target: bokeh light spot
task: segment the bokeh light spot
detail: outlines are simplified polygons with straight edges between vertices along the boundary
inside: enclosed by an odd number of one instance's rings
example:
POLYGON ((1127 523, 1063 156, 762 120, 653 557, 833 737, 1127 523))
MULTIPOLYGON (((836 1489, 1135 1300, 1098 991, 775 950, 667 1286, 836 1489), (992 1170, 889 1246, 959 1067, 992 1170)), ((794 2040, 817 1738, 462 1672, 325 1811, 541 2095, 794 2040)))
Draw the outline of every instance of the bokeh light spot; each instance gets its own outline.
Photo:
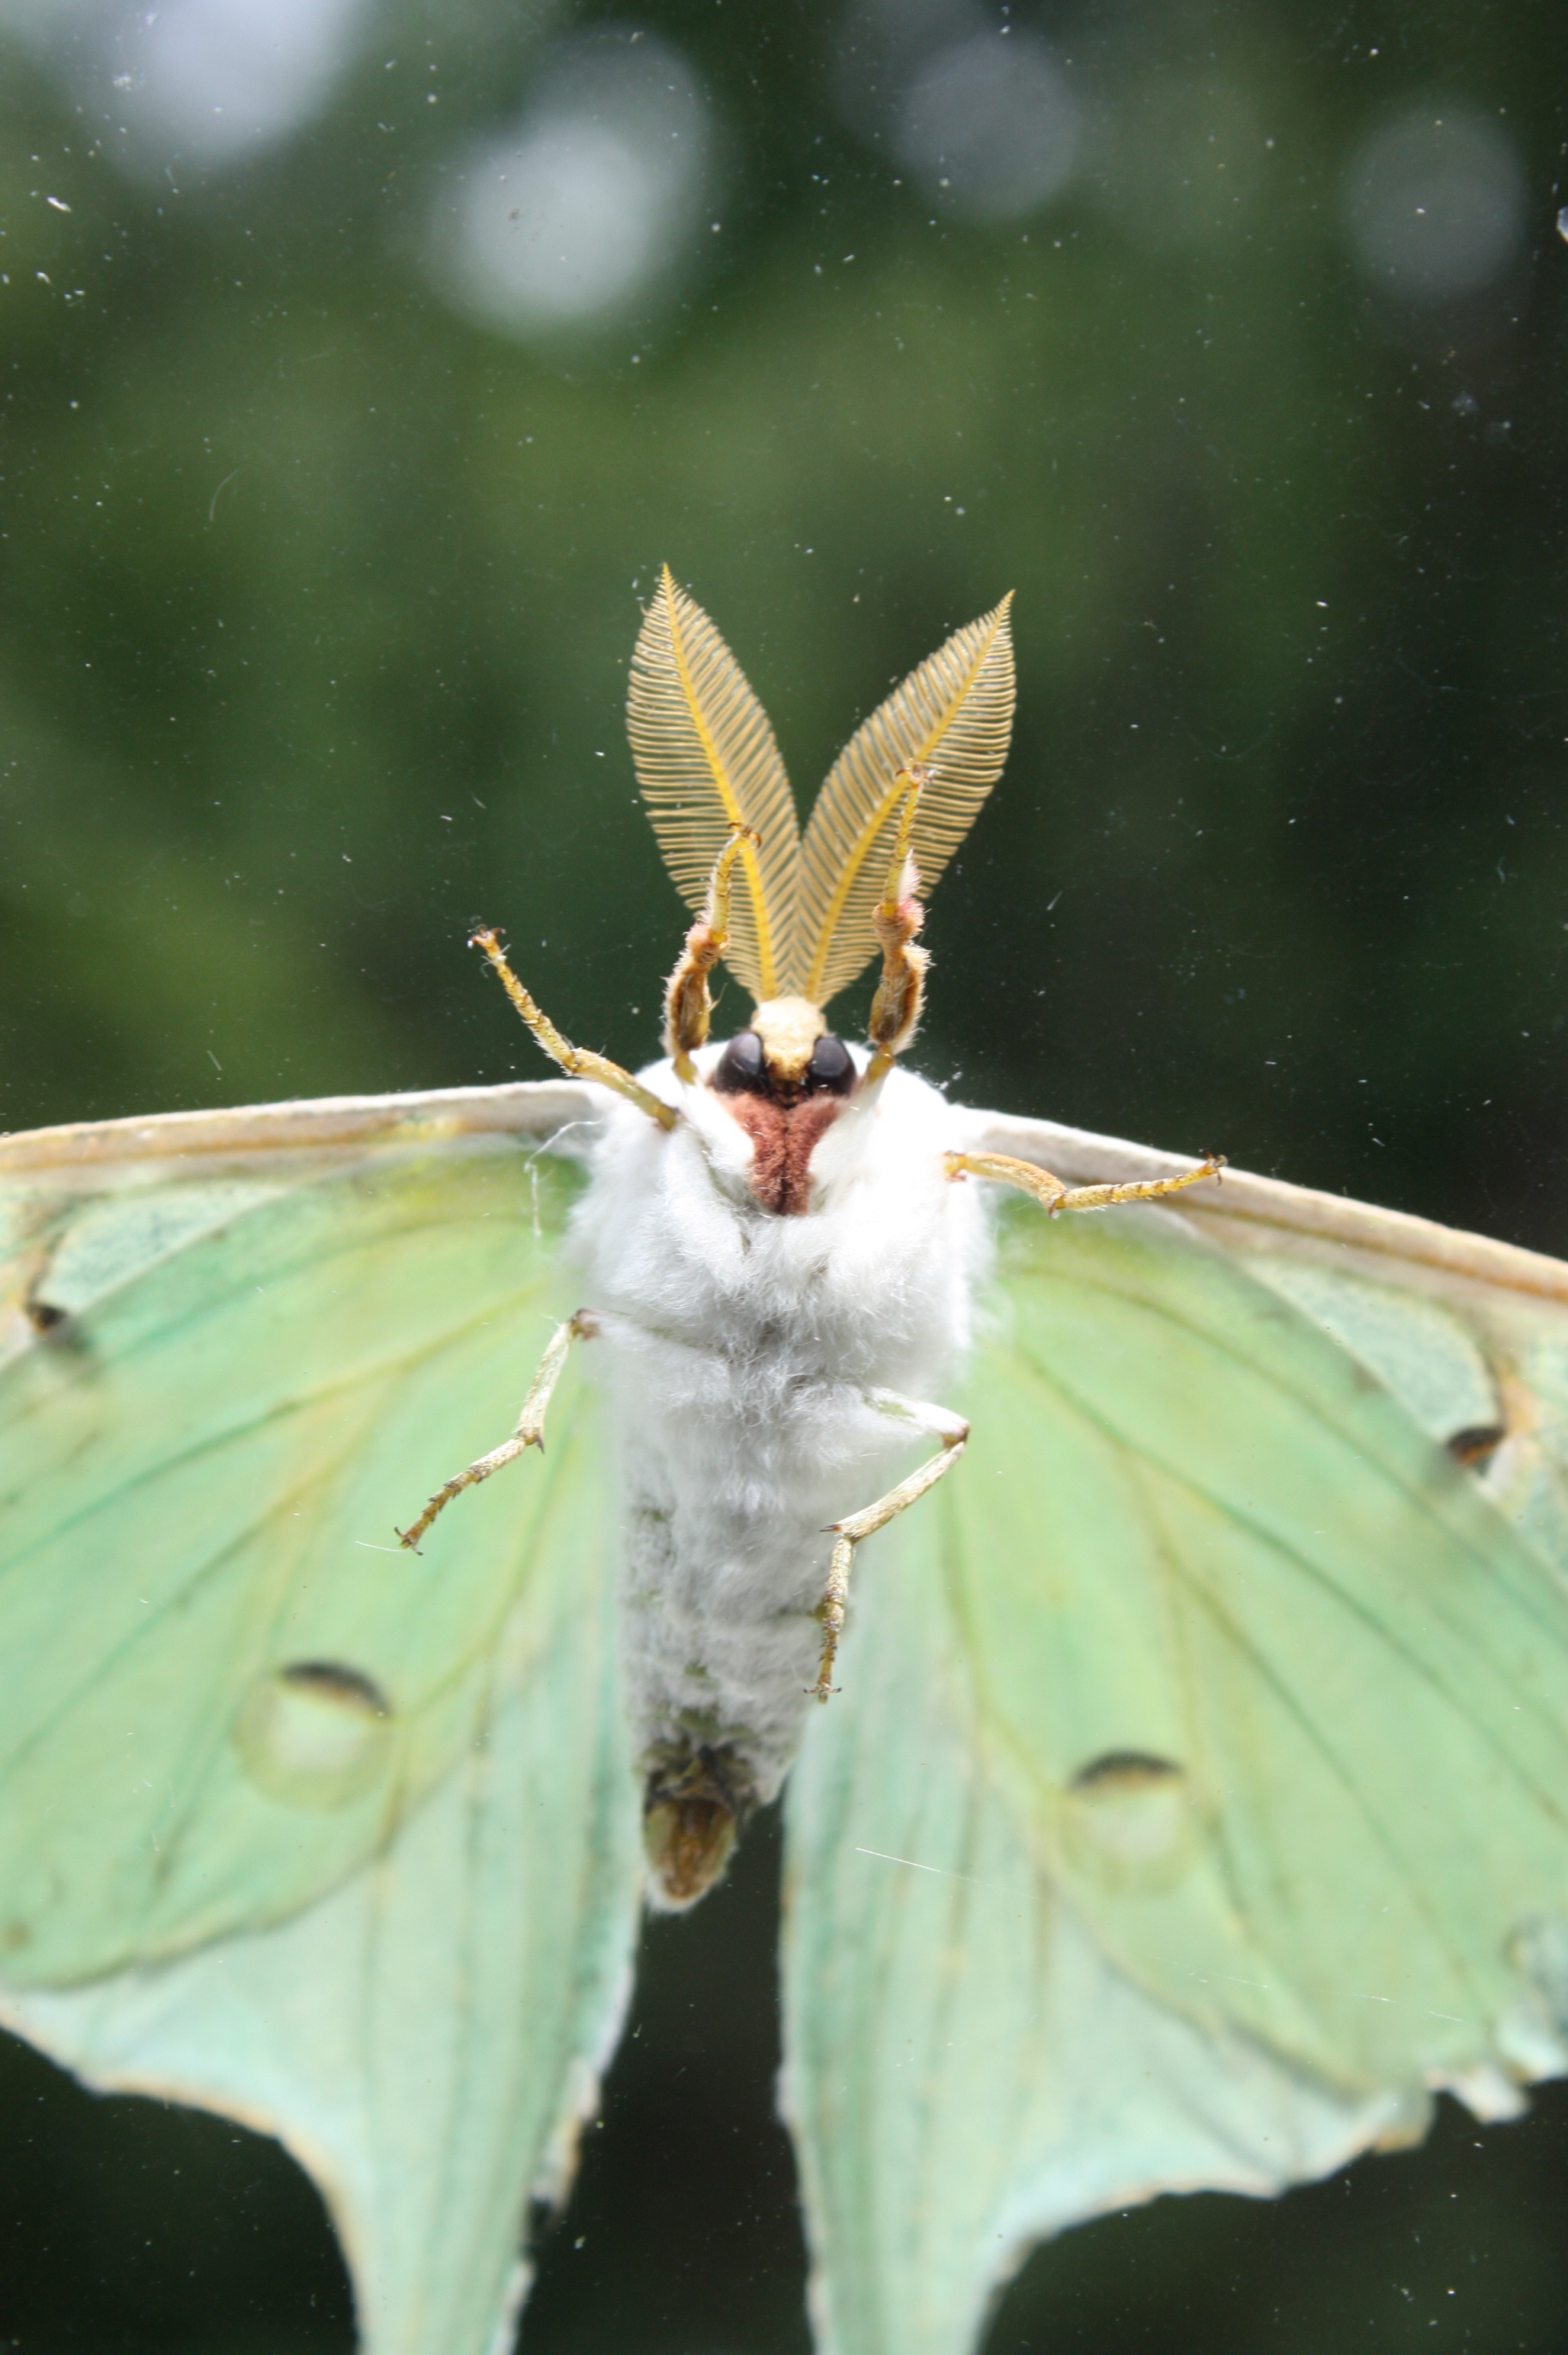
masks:
POLYGON ((159 6, 132 5, 122 0, 0 0, 0 18, 37 47, 91 115, 109 126, 108 152, 136 171, 161 172, 176 159, 208 166, 236 163, 283 142, 322 110, 373 20, 376 0, 163 0, 159 6))
POLYGON ((1073 95, 1044 45, 1028 35, 980 34, 941 48, 924 60, 905 91, 894 134, 896 155, 952 207, 984 220, 1016 218, 1033 211, 1061 189, 1072 175, 1078 145, 1079 112, 1073 95))
POLYGON ((523 336, 594 326, 624 317, 677 274, 705 207, 710 140, 707 101, 679 53, 649 36, 607 35, 553 53, 538 77, 524 116, 509 133, 473 148, 457 168, 456 189, 437 213, 432 248, 432 272, 443 293, 494 326, 523 336))
POLYGON ((1519 246, 1524 224, 1525 195, 1522 171, 1511 143, 1494 121, 1473 112, 1438 103, 1376 130, 1365 138, 1352 158, 1345 181, 1345 210, 1358 262, 1370 282, 1406 304, 1427 307, 1476 294, 1506 270, 1519 246))

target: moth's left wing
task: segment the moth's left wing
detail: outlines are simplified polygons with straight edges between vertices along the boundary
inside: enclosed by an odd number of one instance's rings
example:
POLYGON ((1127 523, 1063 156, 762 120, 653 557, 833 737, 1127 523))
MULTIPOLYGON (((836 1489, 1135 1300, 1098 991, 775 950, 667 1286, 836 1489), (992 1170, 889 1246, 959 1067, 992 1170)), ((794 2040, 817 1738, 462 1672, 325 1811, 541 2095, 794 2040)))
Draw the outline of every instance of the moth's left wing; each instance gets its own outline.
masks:
MULTIPOLYGON (((1481 1488, 1525 1540, 1568 1577, 1568 1263, 1413 1216, 1229 1169, 1220 1183, 1183 1193, 1176 1217, 1296 1306, 1398 1399, 1424 1432, 1476 1475, 1481 1488)), ((1008 1153, 1051 1167, 1070 1183, 1170 1177, 1193 1167, 1193 1158, 1051 1124, 974 1113, 968 1150, 1008 1153)))
MULTIPOLYGON (((793 1794, 787 2078, 816 2252, 821 2344, 841 2355, 958 2355, 973 2344, 987 2296, 1034 2237, 1169 2188, 1280 2189, 1380 2138, 1419 2135, 1439 2084, 1491 2115, 1519 2106, 1518 2083, 1568 2068, 1568 1596, 1558 1532, 1568 1269, 1504 1247, 1231 1176, 1206 1204, 1048 1221, 1021 1209, 1006 1219, 999 1285, 960 1401, 976 1422, 968 1457, 869 1571, 842 1698, 813 1729, 793 1794)), ((974 1120, 973 1149, 1016 1153, 1071 1179, 1157 1174, 1167 1158, 1037 1125, 974 1120)))
POLYGON ((572 1176, 543 1146, 593 1111, 587 1090, 551 1086, 270 1108, 0 1139, 8 1359, 0 1376, 0 2016, 97 2084, 144 2088, 215 2107, 276 2132, 319 2179, 345 2237, 367 2346, 384 2355, 484 2355, 509 2296, 528 2192, 558 2190, 623 2001, 638 1897, 635 1810, 615 1693, 609 1513, 592 1395, 570 1364, 551 1407, 549 1453, 463 1499, 411 1558, 390 1528, 443 1477, 505 1433, 555 1318, 577 1305, 557 1261, 572 1176))
POLYGON ((935 1552, 916 1543, 869 1562, 839 1665, 841 1695, 813 1724, 787 1792, 783 2105, 795 2137, 813 2257, 812 2308, 816 2355, 965 2355, 978 2344, 988 2307, 1036 2242, 1075 2222, 1176 2190, 1221 2189, 1263 2196, 1328 2172, 1375 2139, 1404 2131, 1409 2105, 1399 2094, 1350 2097, 1289 2068, 1244 2033, 1202 2028, 1149 1997, 1107 1954, 1051 1881, 1018 1815, 986 1771, 935 1552))

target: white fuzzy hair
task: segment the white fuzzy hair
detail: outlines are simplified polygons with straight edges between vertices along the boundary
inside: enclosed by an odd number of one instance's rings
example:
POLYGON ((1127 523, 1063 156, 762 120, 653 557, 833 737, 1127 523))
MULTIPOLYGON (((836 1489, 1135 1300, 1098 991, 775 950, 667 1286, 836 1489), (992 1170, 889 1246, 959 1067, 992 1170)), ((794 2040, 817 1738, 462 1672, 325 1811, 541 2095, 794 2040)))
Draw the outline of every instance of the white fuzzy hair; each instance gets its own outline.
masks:
MULTIPOLYGON (((686 1116, 668 1132, 623 1099, 608 1099, 575 1229, 575 1252, 603 1337, 591 1348, 614 1399, 624 1515, 624 1642, 634 1742, 644 1754, 663 1745, 726 1744, 763 1801, 774 1796, 796 1750, 823 1636, 817 1617, 832 1545, 827 1524, 868 1505, 934 1443, 875 1407, 866 1393, 883 1389, 930 1401, 965 1348, 988 1237, 977 1186, 950 1180, 941 1156, 960 1143, 956 1116, 938 1090, 896 1067, 866 1100, 853 1098, 815 1147, 807 1211, 784 1216, 762 1209, 750 1189, 751 1139, 706 1084, 683 1085, 663 1062, 638 1076, 686 1116)), ((711 1046, 697 1060, 706 1073, 722 1050, 711 1046)))

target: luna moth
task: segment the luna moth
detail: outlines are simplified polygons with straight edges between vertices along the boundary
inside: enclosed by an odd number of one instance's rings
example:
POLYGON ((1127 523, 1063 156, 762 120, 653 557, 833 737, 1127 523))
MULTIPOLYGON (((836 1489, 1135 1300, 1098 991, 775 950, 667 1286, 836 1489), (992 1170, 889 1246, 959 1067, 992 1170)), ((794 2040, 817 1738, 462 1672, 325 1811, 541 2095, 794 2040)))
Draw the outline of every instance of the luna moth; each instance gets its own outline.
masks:
POLYGON ((1008 602, 955 633, 854 734, 801 832, 770 724, 715 627, 665 571, 632 664, 630 741, 660 849, 695 918, 666 994, 666 1055, 636 1076, 568 1043, 487 931, 478 944, 563 1079, 90 1124, 0 1138, 0 2018, 90 2082, 203 2104, 277 2134, 321 2185, 344 2243, 368 2355, 485 2355, 519 2307, 524 2206, 560 2197, 623 2015, 640 1906, 697 1902, 758 1807, 785 1790, 784 2108, 799 2147, 821 2355, 968 2355, 995 2292, 1037 2238, 1168 2188, 1272 2192, 1424 2132, 1439 2088, 1499 2118, 1568 2062, 1568 1266, 1494 1241, 1082 1132, 955 1105, 906 1067, 925 984, 922 903, 1002 772, 1014 698, 1008 602), (881 954, 864 1047, 829 1031, 825 1009, 881 954), (710 974, 722 958, 757 1007, 734 1038, 710 1039, 710 974))

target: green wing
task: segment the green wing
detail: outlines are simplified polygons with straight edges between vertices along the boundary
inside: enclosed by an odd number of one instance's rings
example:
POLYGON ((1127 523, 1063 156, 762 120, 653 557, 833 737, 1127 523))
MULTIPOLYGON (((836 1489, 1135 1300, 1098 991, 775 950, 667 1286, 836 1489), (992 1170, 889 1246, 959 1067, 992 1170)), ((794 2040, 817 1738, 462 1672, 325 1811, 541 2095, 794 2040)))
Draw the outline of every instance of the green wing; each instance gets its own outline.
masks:
POLYGON ((841 1660, 841 1696, 815 1726, 788 1792, 784 2105, 795 2137, 814 2259, 813 2306, 819 2355, 956 2355, 976 2346, 990 2298, 1037 2240, 1093 2214, 1124 2208, 1166 2190, 1211 2188, 1262 2195, 1328 2171, 1375 2137, 1403 2133, 1409 2108, 1397 2094, 1351 2100, 1280 2063, 1244 2034, 1205 2030, 1151 1998, 1113 1962, 1041 1865, 1024 1823, 986 1772, 934 1548, 873 1562, 841 1660))
POLYGON ((508 1427, 555 1319, 576 1305, 556 1263, 571 1175, 536 1146, 581 1094, 550 1088, 365 1109, 311 1107, 270 1136, 265 1114, 229 1114, 210 1136, 174 1124, 1 1144, 13 1354, 0 1379, 0 1881, 5 1923, 0 2006, 10 2023, 98 2083, 147 2088, 216 2107, 277 2132, 318 2178, 345 2234, 368 2348, 412 2355, 483 2355, 507 2298, 528 2193, 558 2191, 624 1997, 637 1904, 635 1805, 619 1720, 609 1574, 613 1543, 592 1394, 570 1364, 551 1406, 549 1451, 462 1500, 413 1558, 397 1550, 392 1525, 508 1427))
POLYGON ((527 2286, 519 2254, 528 2199, 560 2197, 624 2008, 635 1938, 639 1865, 603 1557, 585 1553, 581 1581, 556 1593, 553 1622, 505 1636, 491 1665, 484 1744, 464 1756, 375 1859, 293 1920, 84 1987, 0 1997, 0 2019, 101 2088, 148 2092, 216 2109, 280 2137, 322 2188, 350 2265, 364 2355, 486 2355, 527 2286), (534 1633, 547 1636, 548 1663, 533 1648, 534 1633))
MULTIPOLYGON (((960 1397, 976 1427, 967 1460, 915 1514, 867 1582, 871 1599, 793 1793, 786 2086, 803 2151, 825 2349, 954 2355, 971 2346, 988 2295, 1040 2232, 1165 2188, 1278 2189, 1374 2140, 1420 2133, 1435 2086, 1448 2084, 1487 2115, 1518 2107, 1517 2082, 1568 2067, 1559 2027, 1568 1898, 1568 1589, 1551 1549, 1568 1270, 1482 1245, 1467 1273, 1375 1213, 1355 1241, 1311 1231, 1287 1190, 1226 1184, 1227 1208, 1200 1220, 1157 1210, 1056 1222, 1008 1216, 993 1319, 960 1397), (1498 1444, 1479 1476, 1438 1442, 1460 1434, 1498 1444)), ((1076 1178, 1067 1151, 1031 1154, 1076 1178)))

